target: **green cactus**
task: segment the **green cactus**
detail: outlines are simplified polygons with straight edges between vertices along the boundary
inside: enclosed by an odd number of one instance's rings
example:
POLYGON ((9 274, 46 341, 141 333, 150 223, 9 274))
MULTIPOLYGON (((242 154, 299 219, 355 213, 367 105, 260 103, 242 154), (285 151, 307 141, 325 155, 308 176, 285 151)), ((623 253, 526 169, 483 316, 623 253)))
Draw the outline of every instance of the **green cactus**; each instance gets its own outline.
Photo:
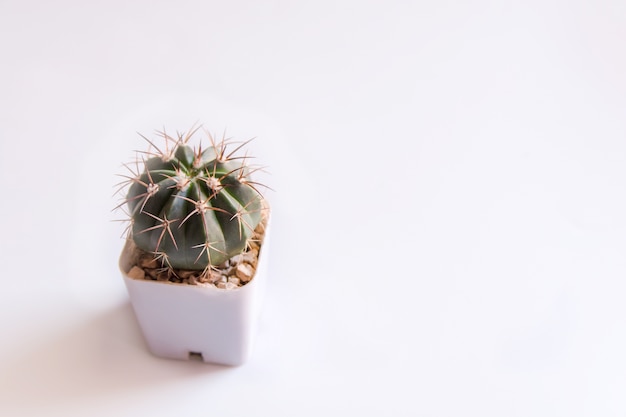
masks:
POLYGON ((203 150, 201 145, 194 149, 188 145, 189 139, 198 131, 198 127, 185 134, 177 134, 176 139, 163 132, 158 132, 165 141, 165 148, 162 152, 153 142, 146 138, 153 151, 146 152, 135 170, 129 168, 133 175, 126 177, 129 185, 125 203, 129 211, 131 222, 129 233, 138 248, 154 254, 164 267, 171 269, 206 270, 221 264, 233 256, 244 251, 256 227, 260 221, 263 208, 262 197, 258 189, 259 183, 250 180, 250 173, 260 168, 252 169, 246 164, 247 156, 238 156, 238 152, 250 141, 242 143, 233 150, 228 149, 233 144, 225 139, 216 141, 207 133, 211 146, 203 150))

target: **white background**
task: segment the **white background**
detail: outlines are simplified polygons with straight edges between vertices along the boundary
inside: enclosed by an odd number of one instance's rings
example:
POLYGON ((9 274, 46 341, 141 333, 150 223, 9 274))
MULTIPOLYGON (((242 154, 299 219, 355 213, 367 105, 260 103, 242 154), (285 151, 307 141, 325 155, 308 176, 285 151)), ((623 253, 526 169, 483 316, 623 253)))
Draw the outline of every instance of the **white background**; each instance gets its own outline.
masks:
POLYGON ((0 1, 0 170, 1 174, 0 415, 7 416, 508 416, 626 416, 626 48, 626 3, 622 1, 184 1, 0 1), (131 310, 117 266, 122 226, 115 222, 113 187, 122 166, 142 144, 135 131, 149 134, 154 128, 186 129, 195 122, 242 139, 257 136, 252 146, 262 163, 270 166, 273 212, 272 272, 255 350, 246 366, 232 368, 158 359, 149 355, 131 310))

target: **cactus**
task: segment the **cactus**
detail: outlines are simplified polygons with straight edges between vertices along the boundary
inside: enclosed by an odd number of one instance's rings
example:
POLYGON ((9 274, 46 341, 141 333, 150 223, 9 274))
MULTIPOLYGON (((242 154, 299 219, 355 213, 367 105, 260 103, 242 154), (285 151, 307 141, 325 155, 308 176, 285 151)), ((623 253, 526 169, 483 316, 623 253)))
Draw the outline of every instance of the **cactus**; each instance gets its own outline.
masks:
POLYGON ((122 205, 126 205, 130 219, 129 234, 137 247, 154 255, 166 269, 208 270, 217 266, 245 250, 261 217, 261 212, 264 208, 258 182, 250 180, 250 174, 260 168, 250 168, 247 164, 248 157, 237 155, 249 141, 240 143, 231 150, 234 143, 224 138, 217 141, 206 131, 211 146, 203 150, 202 145, 193 148, 187 143, 200 128, 195 128, 184 134, 178 133, 175 138, 164 132, 157 132, 165 141, 163 151, 143 135, 142 136, 150 145, 150 152, 141 152, 134 169, 126 165, 132 175, 126 175, 127 195, 122 205))

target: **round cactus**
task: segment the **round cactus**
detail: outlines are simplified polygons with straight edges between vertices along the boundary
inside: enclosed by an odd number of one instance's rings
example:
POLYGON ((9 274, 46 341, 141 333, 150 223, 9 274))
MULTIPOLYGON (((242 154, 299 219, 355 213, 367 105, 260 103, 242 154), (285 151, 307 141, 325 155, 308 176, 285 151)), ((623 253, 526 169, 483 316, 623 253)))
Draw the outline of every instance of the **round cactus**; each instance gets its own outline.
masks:
POLYGON ((163 132, 158 132, 165 140, 165 150, 161 150, 145 137, 154 150, 146 153, 148 159, 142 158, 142 171, 128 177, 130 184, 126 199, 131 218, 130 234, 137 247, 145 251, 153 253, 163 266, 172 269, 203 270, 222 264, 231 257, 244 251, 248 242, 261 219, 262 199, 256 183, 249 178, 251 170, 246 164, 247 157, 236 155, 247 142, 242 143, 231 151, 227 148, 231 145, 225 138, 217 142, 208 134, 212 145, 206 149, 189 147, 188 141, 198 128, 185 135, 179 134, 175 139, 163 132))

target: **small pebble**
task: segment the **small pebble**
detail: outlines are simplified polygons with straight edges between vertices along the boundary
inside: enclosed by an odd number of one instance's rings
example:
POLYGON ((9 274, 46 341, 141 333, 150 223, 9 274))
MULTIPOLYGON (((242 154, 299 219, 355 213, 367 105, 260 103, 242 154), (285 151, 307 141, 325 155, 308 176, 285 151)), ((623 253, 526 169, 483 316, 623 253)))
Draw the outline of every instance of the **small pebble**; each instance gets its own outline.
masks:
POLYGON ((243 260, 243 254, 239 254, 234 256, 230 259, 231 264, 235 264, 236 265, 242 262, 243 260))
POLYGON ((208 281, 212 283, 215 283, 221 280, 222 276, 218 273, 214 271, 212 271, 209 276, 209 280, 208 281))
POLYGON ((133 279, 141 280, 145 279, 145 273, 143 269, 137 266, 133 266, 129 272, 128 271, 128 276, 133 279))
POLYGON ((252 265, 256 265, 258 255, 258 251, 254 250, 253 251, 247 252, 242 255, 242 259, 243 261, 252 265))
POLYGON ((178 275, 183 279, 185 279, 189 278, 197 272, 190 270, 183 270, 178 273, 178 275))
POLYGON ((157 268, 160 266, 158 261, 153 257, 149 256, 143 256, 140 260, 139 265, 143 268, 147 268, 152 269, 157 268))
POLYGON ((250 281, 252 277, 253 273, 253 271, 252 267, 248 264, 243 263, 243 264, 238 265, 236 269, 236 275, 241 281, 246 282, 250 281))

